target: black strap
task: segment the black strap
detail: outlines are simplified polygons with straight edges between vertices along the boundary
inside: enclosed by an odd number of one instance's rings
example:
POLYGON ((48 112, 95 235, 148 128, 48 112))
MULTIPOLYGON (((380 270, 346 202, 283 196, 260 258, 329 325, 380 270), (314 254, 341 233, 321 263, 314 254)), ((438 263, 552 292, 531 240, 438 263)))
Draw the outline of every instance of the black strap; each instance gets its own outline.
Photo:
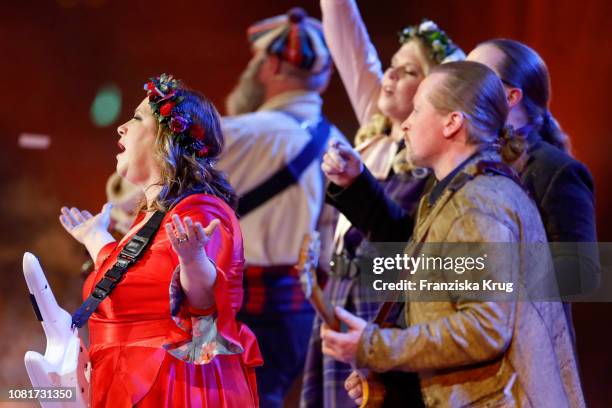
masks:
MULTIPOLYGON (((287 188, 297 182, 304 171, 315 159, 321 155, 331 130, 330 123, 322 116, 314 127, 309 126, 305 128, 311 134, 311 139, 295 158, 285 166, 280 169, 262 183, 245 194, 240 198, 237 212, 239 216, 244 216, 287 188)), ((282 113, 292 117, 303 126, 304 122, 290 113, 282 111, 282 113)))
POLYGON ((86 323, 93 312, 97 309, 99 305, 114 289, 123 278, 128 268, 140 259, 151 240, 158 230, 166 213, 161 211, 156 211, 143 227, 133 236, 123 248, 119 255, 115 264, 106 272, 104 276, 96 285, 92 293, 72 316, 72 327, 81 327, 86 323))

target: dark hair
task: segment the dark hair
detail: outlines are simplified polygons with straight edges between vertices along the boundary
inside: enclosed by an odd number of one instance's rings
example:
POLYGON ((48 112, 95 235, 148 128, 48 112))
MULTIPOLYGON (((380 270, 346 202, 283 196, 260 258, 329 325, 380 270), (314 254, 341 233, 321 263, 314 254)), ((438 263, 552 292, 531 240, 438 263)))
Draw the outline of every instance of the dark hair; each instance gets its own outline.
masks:
POLYGON ((469 61, 459 61, 438 65, 431 71, 430 75, 438 73, 446 75, 438 87, 430 92, 429 100, 437 111, 444 114, 456 111, 462 112, 466 116, 468 139, 468 143, 484 146, 498 147, 505 161, 512 162, 524 152, 518 143, 513 143, 512 136, 505 127, 505 123, 508 113, 508 107, 502 83, 499 78, 491 69, 480 63, 469 61))
POLYGON ((189 149, 178 144, 175 135, 166 124, 161 124, 158 128, 155 150, 157 159, 161 168, 161 183, 162 189, 158 197, 151 205, 157 209, 167 210, 183 198, 189 195, 197 193, 205 193, 219 197, 235 210, 237 206, 237 197, 233 189, 227 180, 225 174, 214 168, 214 163, 223 150, 224 142, 219 115, 213 104, 205 97, 197 91, 181 88, 176 91, 182 99, 179 104, 180 110, 196 124, 200 125, 204 131, 204 143, 208 150, 204 157, 199 157, 189 149))
POLYGON ((570 139, 561 129, 558 123, 549 111, 549 105, 551 89, 548 70, 545 63, 535 50, 517 41, 505 39, 492 39, 481 44, 491 44, 501 51, 505 56, 502 62, 496 68, 502 81, 509 86, 521 89, 523 94, 522 105, 527 115, 529 125, 533 126, 542 139, 568 153, 570 149, 570 139))

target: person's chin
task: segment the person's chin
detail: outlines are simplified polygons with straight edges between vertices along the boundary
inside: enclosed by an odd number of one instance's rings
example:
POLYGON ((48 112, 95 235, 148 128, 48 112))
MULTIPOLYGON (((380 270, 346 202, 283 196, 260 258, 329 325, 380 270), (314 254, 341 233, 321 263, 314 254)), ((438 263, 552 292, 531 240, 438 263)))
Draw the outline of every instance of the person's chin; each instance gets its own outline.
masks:
POLYGON ((379 97, 378 104, 378 108, 382 114, 388 117, 390 117, 392 112, 393 102, 390 97, 384 94, 383 94, 379 97))
POLYGON ((120 177, 125 178, 126 178, 127 174, 127 165, 123 163, 118 160, 116 166, 116 172, 118 173, 120 177))
POLYGON ((398 104, 395 98, 391 96, 382 95, 379 100, 378 104, 378 108, 382 114, 393 121, 397 121, 401 122, 405 120, 409 116, 410 112, 407 113, 400 109, 398 109, 398 104))

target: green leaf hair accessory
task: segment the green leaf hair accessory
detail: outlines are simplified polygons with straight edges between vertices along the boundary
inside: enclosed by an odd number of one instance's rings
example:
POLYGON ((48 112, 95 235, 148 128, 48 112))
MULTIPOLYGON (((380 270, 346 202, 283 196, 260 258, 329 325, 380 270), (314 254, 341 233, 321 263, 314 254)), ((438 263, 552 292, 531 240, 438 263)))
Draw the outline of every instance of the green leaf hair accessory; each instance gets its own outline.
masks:
POLYGON ((430 58, 439 64, 456 61, 465 59, 465 54, 459 47, 455 45, 445 32, 438 27, 432 20, 424 19, 420 25, 410 26, 403 29, 399 34, 399 42, 403 44, 411 39, 418 38, 422 39, 429 50, 429 54, 430 58))

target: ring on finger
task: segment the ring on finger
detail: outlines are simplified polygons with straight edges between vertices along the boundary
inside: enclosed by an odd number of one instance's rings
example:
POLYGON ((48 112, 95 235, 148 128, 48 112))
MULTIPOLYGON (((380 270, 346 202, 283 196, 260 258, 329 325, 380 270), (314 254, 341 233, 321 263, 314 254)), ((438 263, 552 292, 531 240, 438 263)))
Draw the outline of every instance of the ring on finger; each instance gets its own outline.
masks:
POLYGON ((182 236, 184 237, 179 237, 177 240, 178 243, 183 243, 188 241, 189 240, 187 236, 182 236))

